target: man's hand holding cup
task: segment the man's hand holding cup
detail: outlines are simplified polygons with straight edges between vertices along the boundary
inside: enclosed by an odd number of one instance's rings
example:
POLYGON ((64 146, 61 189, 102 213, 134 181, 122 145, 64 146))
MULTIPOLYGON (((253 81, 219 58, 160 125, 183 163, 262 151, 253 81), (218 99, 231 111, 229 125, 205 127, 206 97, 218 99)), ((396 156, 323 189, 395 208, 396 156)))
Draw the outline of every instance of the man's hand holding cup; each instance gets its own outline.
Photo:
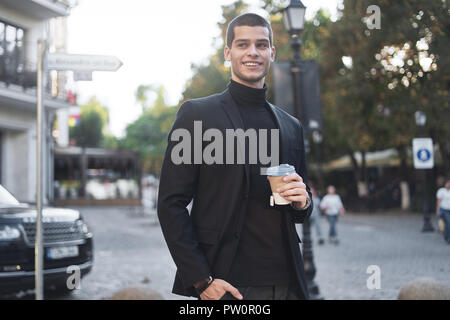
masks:
POLYGON ((307 205, 309 196, 307 192, 306 186, 303 182, 303 179, 295 172, 295 168, 287 164, 281 164, 280 166, 272 167, 267 169, 267 179, 269 180, 272 192, 271 205, 275 204, 280 205, 292 204, 297 209, 304 209, 307 205))
POLYGON ((277 188, 277 192, 285 199, 291 202, 296 209, 300 209, 304 208, 307 204, 307 200, 309 196, 305 185, 301 176, 300 177, 297 173, 293 173, 283 177, 283 181, 287 183, 279 188, 277 188))

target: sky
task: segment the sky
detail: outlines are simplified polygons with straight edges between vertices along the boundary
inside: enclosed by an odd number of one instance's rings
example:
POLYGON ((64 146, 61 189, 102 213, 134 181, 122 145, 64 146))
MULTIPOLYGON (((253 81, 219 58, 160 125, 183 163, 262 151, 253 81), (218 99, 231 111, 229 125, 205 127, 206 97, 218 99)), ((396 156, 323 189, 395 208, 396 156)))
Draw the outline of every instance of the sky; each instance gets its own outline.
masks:
MULTIPOLYGON (((165 1, 131 0, 79 0, 77 6, 73 8, 68 19, 68 53, 77 54, 89 54, 112 55, 120 59, 124 65, 116 72, 94 72, 92 81, 74 83, 80 105, 86 103, 90 97, 95 95, 103 106, 108 107, 110 116, 109 128, 116 137, 124 136, 126 126, 138 118, 142 108, 136 103, 135 92, 140 84, 164 85, 166 92, 166 102, 170 105, 176 105, 181 97, 186 82, 192 75, 191 64, 206 62, 215 51, 214 38, 221 36, 217 23, 221 18, 221 6, 231 4, 234 0, 177 0, 165 1)), ((302 0, 307 9, 305 18, 310 19, 319 8, 327 8, 334 17, 340 0, 302 0)), ((251 6, 250 11, 266 15, 258 6, 259 0, 246 0, 251 6)))

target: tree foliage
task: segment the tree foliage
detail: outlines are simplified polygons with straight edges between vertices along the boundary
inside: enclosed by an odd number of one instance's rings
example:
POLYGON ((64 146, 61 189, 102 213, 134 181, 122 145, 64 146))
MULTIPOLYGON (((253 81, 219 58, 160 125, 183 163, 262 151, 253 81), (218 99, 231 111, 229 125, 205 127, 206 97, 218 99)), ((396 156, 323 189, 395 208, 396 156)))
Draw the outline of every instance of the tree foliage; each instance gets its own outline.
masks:
POLYGON ((167 144, 167 137, 173 123, 178 108, 167 106, 164 97, 165 91, 163 86, 157 87, 150 85, 141 85, 136 92, 136 99, 142 106, 143 112, 137 120, 126 127, 126 137, 119 141, 119 147, 123 149, 133 150, 139 154, 141 159, 143 172, 159 173, 167 144), (151 93, 156 94, 156 99, 151 103, 148 98, 151 93))
POLYGON ((110 135, 107 128, 107 125, 109 121, 109 114, 108 109, 100 104, 96 97, 91 97, 87 104, 81 106, 81 113, 80 122, 75 126, 70 128, 69 134, 71 138, 75 140, 76 145, 83 147, 101 147, 105 135, 110 135))
POLYGON ((438 143, 446 164, 450 162, 448 143, 449 127, 443 119, 449 116, 448 95, 449 75, 444 71, 448 69, 448 41, 449 21, 448 2, 439 0, 421 1, 403 1, 385 0, 375 2, 379 6, 381 14, 381 29, 369 29, 364 21, 367 8, 374 3, 368 0, 345 0, 338 20, 332 24, 329 35, 322 52, 325 58, 321 60, 322 70, 327 70, 327 77, 323 79, 322 99, 324 103, 325 129, 325 137, 341 137, 339 145, 345 150, 366 152, 389 148, 395 148, 399 150, 402 157, 406 157, 406 151, 417 132, 414 120, 414 112, 420 109, 424 110, 428 117, 426 133, 438 143), (342 57, 347 57, 351 64, 344 65, 342 57))

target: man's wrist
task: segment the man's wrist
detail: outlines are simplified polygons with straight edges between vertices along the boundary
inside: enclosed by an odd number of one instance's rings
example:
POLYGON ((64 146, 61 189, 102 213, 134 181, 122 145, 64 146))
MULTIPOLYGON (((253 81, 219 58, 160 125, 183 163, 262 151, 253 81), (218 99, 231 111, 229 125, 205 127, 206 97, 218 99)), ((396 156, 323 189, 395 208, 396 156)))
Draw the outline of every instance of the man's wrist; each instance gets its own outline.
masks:
POLYGON ((300 204, 300 202, 292 202, 291 205, 295 210, 303 210, 307 209, 310 205, 311 204, 311 200, 309 196, 309 194, 306 199, 306 204, 301 208, 299 208, 297 204, 300 204))
POLYGON ((201 280, 195 283, 194 286, 195 289, 199 295, 205 290, 206 290, 213 281, 215 279, 211 276, 208 277, 208 278, 201 280))

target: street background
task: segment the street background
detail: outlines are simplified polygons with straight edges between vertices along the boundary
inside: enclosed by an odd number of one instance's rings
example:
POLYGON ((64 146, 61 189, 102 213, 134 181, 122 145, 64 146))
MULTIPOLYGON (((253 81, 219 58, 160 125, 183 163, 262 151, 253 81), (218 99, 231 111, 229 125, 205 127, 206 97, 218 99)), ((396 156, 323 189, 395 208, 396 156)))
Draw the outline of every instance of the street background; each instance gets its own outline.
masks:
MULTIPOLYGON (((440 233, 420 233, 423 217, 416 213, 391 211, 376 215, 350 212, 341 218, 338 227, 341 243, 337 245, 327 243, 319 246, 313 233, 314 260, 317 268, 316 281, 324 298, 333 300, 350 299, 397 299, 400 289, 409 282, 419 278, 428 277, 450 286, 450 247, 444 242, 440 233), (381 271, 381 289, 367 289, 366 281, 371 274, 365 273, 370 265, 378 265, 381 271)), ((127 207, 119 208, 80 208, 95 234, 95 262, 93 270, 82 280, 81 289, 65 297, 51 296, 56 299, 108 299, 119 291, 128 288, 138 288, 153 298, 174 299, 186 299, 170 292, 176 270, 162 235, 154 210, 127 207)), ((321 224, 323 232, 327 230, 327 222, 323 218, 321 224)))
MULTIPOLYGON (((21 208, 18 202, 34 206, 42 196, 45 206, 78 209, 93 232, 94 250, 86 249, 86 259, 95 258, 92 271, 82 281, 82 288, 69 295, 49 294, 48 299, 121 299, 141 297, 148 299, 180 299, 171 293, 175 267, 163 238, 156 214, 156 197, 168 136, 180 107, 185 101, 223 92, 230 82, 230 65, 224 60, 227 26, 237 16, 246 12, 257 13, 270 21, 277 58, 266 77, 267 99, 299 119, 303 127, 309 185, 323 198, 329 185, 334 186, 347 211, 337 224, 339 243, 319 245, 312 227, 313 254, 320 293, 325 299, 396 299, 401 287, 415 279, 428 277, 450 287, 450 246, 436 230, 437 192, 450 177, 449 75, 450 21, 449 1, 426 0, 213 0, 184 1, 96 0, 0 0, 0 185, 18 200, 1 202, 6 205, 4 217, 21 208), (61 69, 50 63, 43 69, 42 108, 37 108, 38 41, 47 44, 38 51, 51 62, 56 55, 74 58, 76 54, 87 55, 75 64, 68 63, 61 69), (366 285, 372 267, 380 269, 380 288, 371 290, 366 285), (109 56, 94 67, 91 62, 99 58, 92 55, 109 56), (97 72, 109 62, 116 61, 107 72, 97 72)), ((0 276, 9 277, 11 270, 34 270, 33 241, 35 225, 21 229, 37 213, 32 210, 15 225, 0 221, 0 276)), ((77 233, 73 226, 61 231, 57 223, 48 222, 47 237, 57 228, 65 240, 77 233)), ((72 264, 74 246, 68 245, 53 262, 72 264)), ((328 222, 321 217, 323 237, 328 239, 328 222)), ((15 296, 20 299, 34 298, 32 292, 20 292, 15 296)), ((56 217, 64 214, 54 209, 56 217)), ((313 266, 306 258, 305 265, 313 266)))

